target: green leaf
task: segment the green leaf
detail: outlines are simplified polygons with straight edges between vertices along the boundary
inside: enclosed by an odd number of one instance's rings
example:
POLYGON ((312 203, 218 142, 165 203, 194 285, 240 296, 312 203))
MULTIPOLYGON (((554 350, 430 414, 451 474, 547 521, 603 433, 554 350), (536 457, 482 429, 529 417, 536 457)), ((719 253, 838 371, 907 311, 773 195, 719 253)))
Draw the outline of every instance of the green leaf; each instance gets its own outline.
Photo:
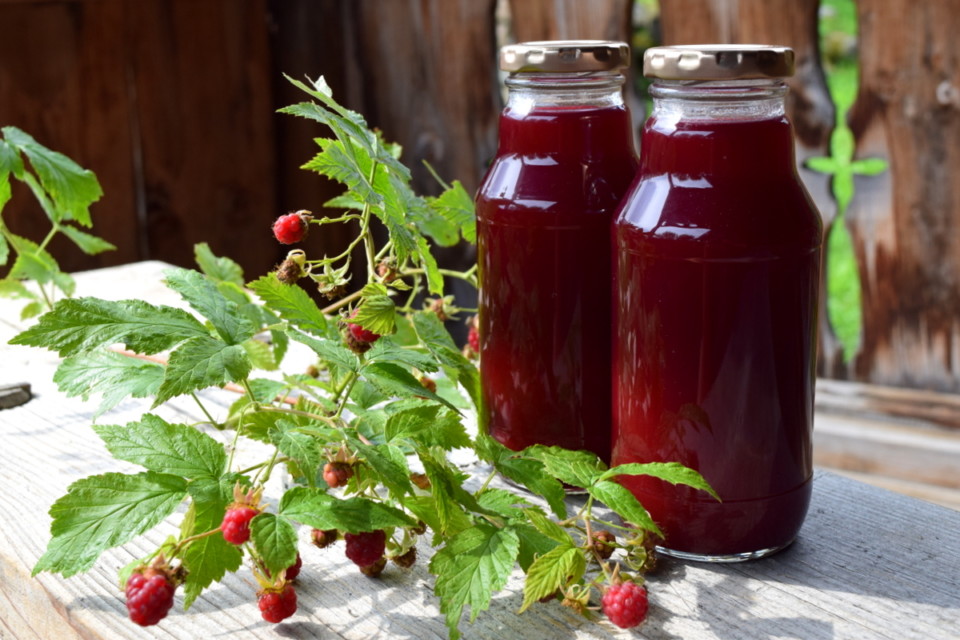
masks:
POLYGON ((109 242, 101 238, 85 232, 68 225, 63 225, 58 229, 71 240, 85 253, 89 255, 96 255, 103 252, 115 250, 116 246, 109 242))
POLYGON ((0 139, 0 179, 6 178, 11 174, 18 179, 22 179, 24 168, 22 160, 18 151, 13 145, 8 143, 4 140, 0 139))
POLYGON ((825 261, 827 300, 827 315, 831 328, 842 346, 845 362, 851 361, 860 347, 863 323, 862 314, 862 293, 860 275, 852 238, 846 227, 844 217, 840 216, 834 219, 827 236, 825 261))
POLYGON ((75 162, 63 154, 46 148, 20 129, 9 126, 2 129, 3 135, 7 142, 20 150, 29 160, 44 190, 48 193, 55 204, 59 216, 56 220, 74 220, 86 227, 92 226, 88 207, 104 194, 94 173, 81 167, 75 162))
POLYGON ((830 144, 831 156, 840 166, 849 165, 854 156, 855 142, 854 136, 850 128, 841 122, 833 131, 831 135, 830 144))
POLYGON ((486 434, 481 432, 476 438, 476 449, 479 456, 486 461, 494 465, 499 472, 507 478, 525 487, 546 500, 551 509, 558 518, 565 519, 567 515, 563 485, 554 477, 546 472, 543 463, 538 460, 520 457, 518 453, 507 448, 486 434))
POLYGON ((396 328, 396 308, 394 303, 387 294, 387 289, 380 283, 368 283, 362 290, 362 302, 350 319, 351 323, 359 325, 381 336, 392 334, 396 328))
POLYGON ((537 558, 542 556, 554 548, 558 546, 558 542, 543 534, 533 527, 524 524, 516 523, 509 525, 517 534, 520 541, 520 549, 517 560, 523 572, 526 573, 537 558))
POLYGON ((165 368, 159 364, 123 355, 110 351, 96 351, 80 354, 66 358, 58 367, 53 379, 59 389, 70 397, 81 396, 85 401, 93 394, 103 394, 101 402, 94 414, 94 419, 116 406, 128 397, 145 398, 156 394, 163 380, 165 368))
POLYGON ((50 509, 52 537, 45 552, 33 569, 33 576, 42 571, 58 572, 67 577, 90 569, 104 550, 123 544, 154 527, 174 511, 186 494, 186 482, 177 476, 148 472, 135 475, 108 473, 78 480, 69 487, 67 494, 56 501, 50 509))
POLYGON ((21 311, 20 317, 21 321, 38 316, 42 313, 45 307, 43 305, 39 300, 35 300, 35 301, 28 303, 21 311))
POLYGON ((805 163, 806 168, 820 173, 829 174, 833 174, 838 170, 839 164, 833 157, 811 157, 806 160, 805 163))
POLYGON ((516 533, 509 529, 499 529, 487 523, 481 523, 457 534, 432 559, 429 566, 431 573, 436 574, 435 591, 441 602, 440 609, 445 615, 451 638, 459 638, 458 625, 465 606, 470 606, 470 621, 474 621, 479 613, 488 608, 493 593, 504 587, 513 569, 519 550, 519 541, 516 533))
POLYGON ((570 545, 560 545, 535 560, 527 572, 524 587, 524 598, 519 613, 523 612, 534 603, 552 594, 561 588, 580 579, 586 571, 586 562, 583 554, 580 549, 570 545))
POLYGON ((476 407, 480 407, 480 393, 479 372, 476 366, 465 357, 457 347, 452 338, 436 314, 420 312, 413 315, 413 325, 417 336, 435 358, 441 364, 454 370, 458 381, 467 391, 476 407))
POLYGON ((361 371, 361 375, 377 389, 388 395, 402 397, 414 397, 418 396, 425 397, 440 403, 454 411, 458 412, 455 406, 443 398, 425 388, 411 373, 396 364, 384 362, 367 364, 361 371))
POLYGON ((469 447, 471 443, 458 414, 447 411, 440 412, 440 407, 436 405, 426 405, 391 414, 385 422, 385 437, 390 441, 408 439, 427 447, 438 446, 448 450, 469 447))
POLYGON ((210 337, 190 339, 171 353, 163 382, 158 392, 153 407, 158 406, 173 397, 214 386, 221 386, 227 382, 236 382, 244 380, 251 372, 251 363, 242 345, 235 344, 230 345, 210 337))
POLYGON ((323 461, 322 450, 319 442, 311 436, 297 431, 298 425, 289 420, 278 420, 274 428, 270 430, 270 438, 282 454, 292 459, 298 466, 302 474, 311 485, 323 461))
POLYGON ((357 356, 343 346, 340 342, 327 339, 319 340, 297 331, 290 331, 289 334, 292 339, 305 345, 315 352, 321 359, 337 366, 345 372, 354 372, 358 371, 360 364, 357 356))
MULTIPOLYGON (((6 265, 9 259, 9 246, 7 241, 4 236, 0 233, 0 266, 6 265)), ((0 181, 0 209, 1 211, 6 200, 3 199, 2 187, 4 183, 0 181)))
POLYGON ((405 455, 399 448, 388 444, 368 445, 355 438, 350 437, 349 442, 350 446, 379 476, 380 481, 398 500, 407 495, 413 495, 413 489, 409 478, 410 472, 405 455))
POLYGON ((8 278, 4 278, 0 280, 0 296, 23 299, 32 299, 36 297, 31 291, 27 289, 21 281, 8 278))
MULTIPOLYGON (((188 608, 207 586, 222 579, 227 572, 235 572, 242 565, 242 553, 239 547, 226 542, 221 535, 209 535, 188 544, 181 554, 183 565, 188 571, 184 588, 184 610, 188 608)), ((201 477, 189 482, 187 489, 192 499, 191 507, 183 523, 181 536, 186 537, 212 530, 220 526, 227 507, 233 498, 232 492, 236 479, 230 476, 218 479, 201 477)))
POLYGON ((250 522, 251 537, 268 570, 274 575, 291 566, 295 563, 297 554, 297 534, 292 524, 284 517, 280 517, 270 513, 260 513, 250 522))
POLYGON ((548 518, 539 509, 526 509, 525 512, 530 523, 542 534, 558 543, 568 545, 572 544, 571 536, 558 524, 548 518))
POLYGON ((197 271, 178 268, 165 270, 165 284, 176 292, 211 323, 221 338, 229 345, 237 345, 252 337, 257 329, 250 320, 239 312, 237 304, 229 300, 221 293, 213 282, 197 271))
POLYGON ((436 261, 430 250, 427 240, 421 236, 417 238, 417 245, 419 258, 418 262, 424 270, 427 278, 428 288, 431 294, 443 295, 444 283, 443 278, 436 261))
POLYGON ((299 286, 281 283, 273 274, 267 274, 247 285, 263 300, 267 307, 278 314, 284 320, 303 331, 319 336, 326 336, 328 331, 328 321, 317 305, 305 290, 299 286))
POLYGON ((435 198, 428 198, 428 205, 457 227, 465 241, 476 244, 476 219, 473 199, 460 182, 455 180, 441 195, 435 198))
POLYGON ((654 533, 662 537, 662 533, 643 506, 629 490, 615 482, 604 480, 595 483, 588 488, 589 493, 619 515, 627 522, 643 529, 654 533))
POLYGON ((851 169, 854 174, 869 176, 874 176, 884 172, 888 169, 888 162, 881 158, 867 158, 854 161, 851 165, 851 169))
POLYGON ((537 445, 524 450, 524 455, 542 462, 546 472, 563 482, 577 487, 588 488, 602 476, 607 469, 606 465, 593 453, 585 451, 573 451, 557 447, 549 447, 537 445))
POLYGON ((339 140, 318 138, 314 141, 321 147, 321 151, 309 161, 301 166, 302 169, 313 171, 343 184, 365 203, 374 206, 379 205, 383 202, 384 196, 376 190, 371 182, 372 161, 368 151, 353 141, 346 142, 339 140))
POLYGON ((417 350, 402 347, 389 338, 383 337, 377 341, 365 355, 366 362, 373 362, 382 361, 403 364, 417 369, 423 372, 434 372, 438 370, 437 362, 429 355, 417 350))
POLYGON ((608 480, 619 475, 645 475, 657 478, 675 485, 680 484, 689 486, 706 492, 719 501, 719 496, 703 477, 700 473, 690 468, 675 462, 663 463, 655 462, 653 463, 629 463, 610 468, 599 477, 598 481, 608 480))
POLYGON ((59 300, 52 311, 42 316, 38 324, 14 337, 10 344, 45 347, 58 352, 60 356, 67 356, 120 342, 137 353, 153 354, 170 348, 186 339, 209 336, 208 331, 187 312, 171 307, 159 307, 137 300, 113 302, 92 298, 59 300))
POLYGON ((55 275, 60 273, 59 265, 51 254, 29 239, 9 233, 7 239, 17 253, 17 257, 7 276, 12 279, 28 279, 33 280, 40 284, 47 284, 54 280, 55 275))
POLYGON ((505 518, 511 519, 515 519, 524 517, 524 513, 523 506, 529 506, 531 503, 515 492, 503 489, 491 488, 487 488, 477 496, 478 503, 486 510, 496 513, 505 518))
POLYGON ((190 479, 206 476, 217 478, 226 470, 227 456, 224 446, 209 436, 192 427, 182 424, 172 424, 153 414, 144 414, 139 422, 131 422, 124 426, 116 425, 94 425, 93 429, 101 438, 110 452, 115 458, 140 465, 150 471, 169 473, 190 479))
POLYGON ((207 243, 203 242, 194 245, 194 254, 195 260, 201 271, 209 278, 216 283, 225 282, 241 287, 244 285, 243 268, 231 258, 215 256, 207 243))
POLYGON ((243 342, 241 345, 248 357, 253 368, 261 369, 267 371, 274 371, 279 368, 279 364, 276 358, 275 353, 271 345, 257 338, 252 338, 243 342))
POLYGON ((393 527, 414 527, 417 523, 401 511, 383 503, 357 497, 340 500, 316 489, 303 487, 295 487, 286 491, 280 503, 279 513, 292 520, 314 528, 325 529, 336 529, 346 532, 357 533, 393 527))

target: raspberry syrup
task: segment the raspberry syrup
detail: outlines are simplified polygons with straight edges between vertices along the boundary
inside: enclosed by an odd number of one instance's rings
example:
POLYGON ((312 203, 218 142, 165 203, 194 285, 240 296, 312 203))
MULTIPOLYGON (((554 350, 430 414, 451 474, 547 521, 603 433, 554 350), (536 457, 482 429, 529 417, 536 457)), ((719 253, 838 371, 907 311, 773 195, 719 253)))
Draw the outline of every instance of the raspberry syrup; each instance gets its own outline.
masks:
POLYGON ((816 320, 822 223, 795 171, 792 125, 782 115, 755 119, 657 117, 657 111, 642 131, 642 167, 616 221, 614 234, 619 253, 615 261, 614 403, 612 463, 675 461, 698 470, 723 498, 719 503, 705 493, 644 476, 622 476, 619 480, 635 494, 665 533, 664 548, 675 555, 700 559, 743 559, 765 555, 792 542, 802 523, 810 500, 812 469, 811 440, 816 348, 816 320))
POLYGON ((477 195, 482 404, 479 421, 494 438, 515 451, 537 443, 591 451, 608 461, 610 450, 610 367, 611 287, 610 238, 613 215, 637 170, 629 113, 619 98, 619 82, 614 89, 615 104, 599 108, 592 105, 508 106, 501 116, 499 151, 477 195))

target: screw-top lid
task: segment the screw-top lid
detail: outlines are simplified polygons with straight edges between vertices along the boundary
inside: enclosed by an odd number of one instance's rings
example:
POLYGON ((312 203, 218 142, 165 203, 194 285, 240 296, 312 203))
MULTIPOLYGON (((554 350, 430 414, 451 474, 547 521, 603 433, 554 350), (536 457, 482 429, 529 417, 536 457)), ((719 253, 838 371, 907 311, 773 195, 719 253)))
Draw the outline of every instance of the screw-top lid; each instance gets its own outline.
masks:
POLYGON ((794 52, 789 47, 768 45, 725 45, 707 44, 657 47, 645 50, 643 73, 648 77, 672 80, 698 80, 780 78, 792 76, 794 71, 794 52))
POLYGON ((616 70, 629 66, 630 53, 628 45, 624 42, 589 40, 559 40, 555 41, 539 41, 520 43, 501 47, 499 60, 501 69, 510 72, 580 72, 616 70))

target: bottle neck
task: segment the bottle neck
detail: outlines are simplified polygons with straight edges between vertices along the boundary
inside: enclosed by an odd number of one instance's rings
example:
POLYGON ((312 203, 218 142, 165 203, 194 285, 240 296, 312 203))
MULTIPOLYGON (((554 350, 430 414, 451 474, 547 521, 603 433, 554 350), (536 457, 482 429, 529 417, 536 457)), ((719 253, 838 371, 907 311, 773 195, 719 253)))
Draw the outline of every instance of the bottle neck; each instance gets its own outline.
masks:
POLYGON ((686 119, 701 120, 757 120, 779 118, 785 115, 784 98, 787 92, 786 84, 780 79, 721 80, 701 81, 657 79, 650 87, 650 93, 653 98, 653 116, 668 120, 686 119))
POLYGON ((505 83, 509 91, 506 108, 508 112, 521 116, 539 107, 581 107, 590 108, 623 107, 624 103, 622 90, 625 80, 624 76, 616 71, 596 71, 579 73, 513 73, 506 78, 505 83))

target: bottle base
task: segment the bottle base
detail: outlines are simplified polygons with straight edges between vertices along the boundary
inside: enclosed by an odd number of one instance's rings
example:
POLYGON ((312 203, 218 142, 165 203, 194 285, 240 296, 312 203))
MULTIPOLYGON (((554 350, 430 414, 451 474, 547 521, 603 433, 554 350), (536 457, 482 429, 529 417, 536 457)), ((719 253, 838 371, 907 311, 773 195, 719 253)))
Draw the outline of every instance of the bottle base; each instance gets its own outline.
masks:
POLYGON ((791 540, 785 544, 753 551, 728 554, 704 554, 688 552, 671 549, 661 546, 656 546, 656 551, 660 554, 682 560, 686 561, 710 563, 735 563, 742 562, 764 558, 772 555, 790 546, 794 542, 791 540))

